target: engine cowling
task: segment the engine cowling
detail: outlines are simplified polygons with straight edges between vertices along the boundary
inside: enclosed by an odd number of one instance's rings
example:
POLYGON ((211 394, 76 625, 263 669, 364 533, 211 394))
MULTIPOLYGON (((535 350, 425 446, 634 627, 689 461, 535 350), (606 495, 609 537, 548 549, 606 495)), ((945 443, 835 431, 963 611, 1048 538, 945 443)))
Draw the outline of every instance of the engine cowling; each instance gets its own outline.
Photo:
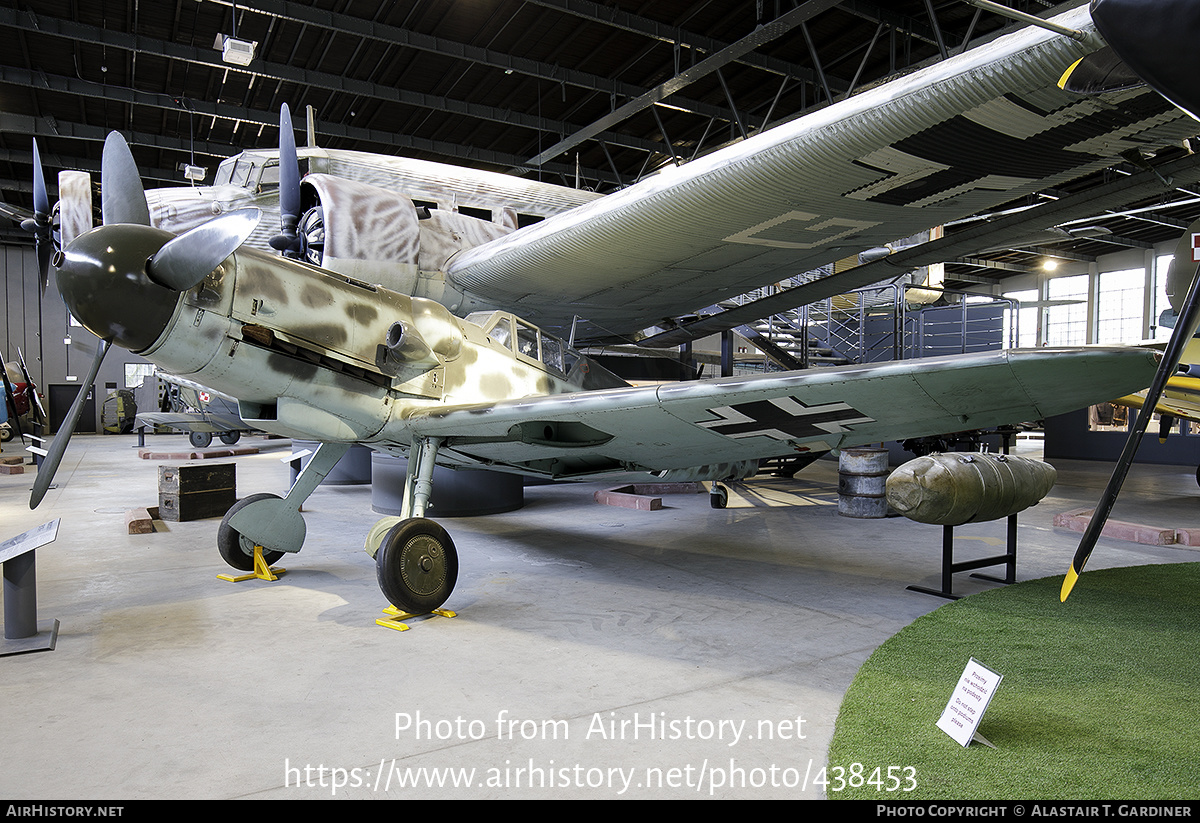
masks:
POLYGON ((305 255, 308 262, 357 280, 380 285, 402 294, 412 294, 417 283, 420 248, 420 232, 417 209, 410 199, 394 192, 364 183, 315 172, 305 177, 301 190, 302 211, 297 230, 305 240, 305 255))

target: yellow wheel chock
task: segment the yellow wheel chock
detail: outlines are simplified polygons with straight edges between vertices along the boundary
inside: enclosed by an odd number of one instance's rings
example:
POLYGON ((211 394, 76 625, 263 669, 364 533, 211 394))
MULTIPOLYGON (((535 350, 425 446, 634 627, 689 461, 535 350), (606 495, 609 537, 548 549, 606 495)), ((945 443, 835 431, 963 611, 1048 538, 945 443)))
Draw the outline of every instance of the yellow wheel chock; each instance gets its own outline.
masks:
POLYGON ((226 574, 218 574, 217 578, 230 582, 240 582, 251 579, 260 579, 274 582, 278 577, 286 573, 286 569, 269 566, 262 555, 262 547, 257 545, 254 548, 254 572, 240 575, 226 574))
POLYGON ((451 610, 438 608, 426 613, 415 613, 405 612, 389 605, 383 612, 389 617, 379 618, 375 621, 378 625, 398 631, 408 631, 411 627, 402 621, 414 618, 435 615, 450 618, 456 617, 457 613, 451 610))

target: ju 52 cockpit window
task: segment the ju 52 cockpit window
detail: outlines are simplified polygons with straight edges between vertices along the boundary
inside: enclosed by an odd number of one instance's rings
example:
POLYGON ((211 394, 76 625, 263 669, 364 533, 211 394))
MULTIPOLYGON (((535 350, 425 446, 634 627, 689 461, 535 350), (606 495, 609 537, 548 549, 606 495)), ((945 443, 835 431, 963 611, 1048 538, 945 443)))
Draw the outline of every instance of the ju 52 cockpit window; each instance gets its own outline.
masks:
POLYGON ((277 162, 268 162, 262 169, 257 185, 257 192, 278 188, 280 179, 279 172, 279 166, 277 162))

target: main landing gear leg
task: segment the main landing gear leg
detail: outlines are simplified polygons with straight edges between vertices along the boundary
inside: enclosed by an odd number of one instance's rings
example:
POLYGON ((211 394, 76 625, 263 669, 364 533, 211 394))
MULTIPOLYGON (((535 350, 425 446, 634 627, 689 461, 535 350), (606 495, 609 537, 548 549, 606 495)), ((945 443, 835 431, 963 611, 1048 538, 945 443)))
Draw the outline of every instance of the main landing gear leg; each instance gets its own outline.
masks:
POLYGON ((309 461, 284 499, 271 494, 252 495, 234 505, 225 516, 218 530, 218 549, 228 564, 242 571, 254 571, 254 547, 259 547, 267 563, 273 563, 286 552, 298 552, 303 544, 306 532, 304 520, 299 510, 303 503, 333 468, 350 447, 350 443, 322 443, 309 461))
POLYGON ((432 489, 432 476, 441 439, 437 438, 415 438, 410 451, 401 517, 384 518, 375 524, 367 538, 367 551, 375 557, 379 585, 383 593, 396 608, 410 614, 447 613, 438 610, 452 592, 457 579, 458 559, 454 545, 447 532, 438 524, 424 517, 432 489))

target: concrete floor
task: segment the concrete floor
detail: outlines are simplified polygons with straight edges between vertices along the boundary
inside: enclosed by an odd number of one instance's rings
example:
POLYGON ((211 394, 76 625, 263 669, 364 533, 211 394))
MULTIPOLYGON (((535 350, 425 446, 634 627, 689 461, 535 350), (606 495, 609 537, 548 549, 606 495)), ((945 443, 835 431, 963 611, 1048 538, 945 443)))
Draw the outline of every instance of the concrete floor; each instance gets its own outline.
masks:
MULTIPOLYGON (((711 510, 707 495, 669 496, 660 512, 598 506, 591 497, 604 483, 529 487, 519 512, 443 521, 457 543, 462 571, 448 604, 459 616, 418 620, 404 633, 375 625, 385 603, 361 540, 374 519, 367 486, 320 487, 305 506, 309 534, 303 551, 280 562, 288 573, 276 582, 228 583, 214 541, 218 520, 172 523, 153 535, 126 535, 124 511, 157 503, 157 463, 138 459, 133 437, 78 436, 71 444, 54 488, 36 513, 27 509, 32 475, 0 476, 0 540, 61 517, 58 540, 37 552, 38 618, 61 621, 56 650, 0 657, 5 714, 0 741, 0 797, 32 799, 248 798, 820 798, 814 777, 824 764, 842 696, 861 664, 881 642, 944 600, 906 590, 907 584, 939 585, 941 529, 900 519, 852 520, 836 515, 837 463, 822 460, 790 482, 764 476, 737 488, 726 510, 711 510)), ((1020 516, 1018 579, 1062 575, 1080 536, 1051 526, 1054 513, 1095 503, 1111 469, 1107 464, 1058 461, 1059 482, 1046 501, 1020 516)), ((1200 527, 1199 489, 1189 468, 1135 466, 1114 517, 1172 527, 1200 527)), ((287 489, 286 447, 261 441, 263 453, 236 458, 240 495, 287 489)), ((1103 540, 1088 568, 1199 559, 1192 551, 1103 540)), ((1003 551, 1004 522, 958 528, 959 560, 1003 551)), ((954 589, 963 595, 995 585, 959 574, 954 589)), ((184 437, 157 436, 150 445, 184 447, 184 437)))

